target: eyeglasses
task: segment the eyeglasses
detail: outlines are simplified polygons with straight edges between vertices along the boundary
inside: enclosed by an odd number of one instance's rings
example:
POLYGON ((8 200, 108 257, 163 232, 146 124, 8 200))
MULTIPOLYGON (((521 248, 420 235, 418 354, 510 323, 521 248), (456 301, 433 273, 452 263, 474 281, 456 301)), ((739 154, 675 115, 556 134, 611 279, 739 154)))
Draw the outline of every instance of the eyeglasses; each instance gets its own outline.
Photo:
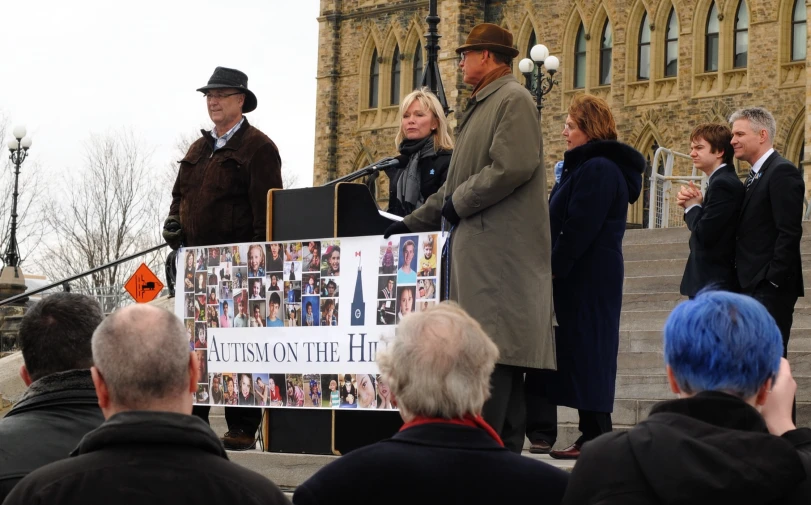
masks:
POLYGON ((564 131, 572 131, 577 129, 577 125, 575 124, 565 123, 564 126, 564 131))
POLYGON ((478 53, 482 51, 470 50, 468 51, 464 51, 460 53, 460 61, 465 61, 467 54, 472 53, 478 53))
POLYGON ((218 101, 223 99, 234 95, 243 94, 242 92, 236 92, 232 93, 225 94, 213 93, 205 93, 204 95, 207 100, 218 100, 218 101))

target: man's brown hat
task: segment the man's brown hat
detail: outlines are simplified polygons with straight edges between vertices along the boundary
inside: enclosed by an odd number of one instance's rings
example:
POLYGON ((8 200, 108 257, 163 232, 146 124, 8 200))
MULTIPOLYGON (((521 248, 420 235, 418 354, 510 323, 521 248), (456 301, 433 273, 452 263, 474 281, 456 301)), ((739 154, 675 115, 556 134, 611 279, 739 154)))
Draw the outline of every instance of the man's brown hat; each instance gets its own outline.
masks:
POLYGON ((508 31, 495 24, 483 23, 473 27, 464 44, 456 49, 456 53, 460 55, 463 51, 478 50, 487 50, 507 55, 514 58, 519 54, 519 51, 513 47, 513 35, 508 31))

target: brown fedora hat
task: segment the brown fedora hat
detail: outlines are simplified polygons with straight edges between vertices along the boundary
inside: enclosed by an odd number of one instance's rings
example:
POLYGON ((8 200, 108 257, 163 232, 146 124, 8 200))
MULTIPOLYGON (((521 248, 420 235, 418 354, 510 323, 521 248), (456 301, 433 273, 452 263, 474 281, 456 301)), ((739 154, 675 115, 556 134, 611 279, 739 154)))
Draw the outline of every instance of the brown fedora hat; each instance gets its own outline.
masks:
POLYGON ((473 27, 464 44, 456 49, 456 53, 460 55, 463 51, 478 50, 487 50, 507 55, 514 58, 519 54, 519 51, 513 47, 513 35, 508 31, 495 24, 483 23, 473 27))

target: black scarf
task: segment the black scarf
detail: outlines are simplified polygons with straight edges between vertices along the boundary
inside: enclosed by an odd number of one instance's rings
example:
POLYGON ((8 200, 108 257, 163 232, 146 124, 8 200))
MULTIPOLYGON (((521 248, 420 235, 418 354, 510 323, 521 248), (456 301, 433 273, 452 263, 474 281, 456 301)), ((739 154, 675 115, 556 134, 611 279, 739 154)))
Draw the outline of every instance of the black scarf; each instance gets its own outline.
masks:
POLYGON ((425 202, 421 192, 421 175, 418 168, 419 160, 424 157, 431 156, 435 154, 433 135, 427 137, 419 140, 404 140, 399 147, 399 152, 405 156, 409 156, 409 160, 407 165, 397 182, 397 197, 406 213, 409 214, 421 206, 425 202))

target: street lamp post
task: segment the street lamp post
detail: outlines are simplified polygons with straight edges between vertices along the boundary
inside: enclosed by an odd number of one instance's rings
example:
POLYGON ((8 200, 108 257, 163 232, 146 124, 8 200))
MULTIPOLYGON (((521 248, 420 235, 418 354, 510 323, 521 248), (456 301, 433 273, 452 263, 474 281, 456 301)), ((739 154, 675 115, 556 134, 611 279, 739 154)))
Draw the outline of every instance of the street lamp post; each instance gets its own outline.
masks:
POLYGON ((21 165, 27 157, 28 151, 32 144, 31 138, 26 136, 26 128, 20 125, 15 127, 13 131, 13 138, 7 142, 7 146, 10 151, 10 159, 14 165, 15 169, 14 188, 12 195, 12 208, 9 238, 3 260, 5 264, 0 282, 4 283, 8 282, 12 279, 17 280, 22 280, 23 290, 24 292, 24 278, 19 268, 20 260, 19 246, 17 240, 17 209, 19 190, 19 177, 21 165), (13 273, 10 278, 8 269, 12 269, 13 273))
POLYGON ((425 18, 428 25, 428 33, 425 35, 426 39, 427 62, 422 75, 422 86, 427 87, 436 95, 442 106, 446 116, 452 111, 448 105, 440 75, 438 62, 439 44, 440 37, 438 30, 438 26, 440 19, 437 13, 437 0, 429 0, 429 15, 425 18))
POLYGON ((530 58, 524 58, 519 63, 519 69, 524 74, 526 81, 525 86, 534 96, 539 115, 543 105, 544 96, 549 93, 557 82, 554 78, 554 75, 557 71, 560 63, 558 58, 550 55, 547 47, 542 44, 536 44, 530 51, 530 58), (543 66, 547 72, 542 71, 543 66))

